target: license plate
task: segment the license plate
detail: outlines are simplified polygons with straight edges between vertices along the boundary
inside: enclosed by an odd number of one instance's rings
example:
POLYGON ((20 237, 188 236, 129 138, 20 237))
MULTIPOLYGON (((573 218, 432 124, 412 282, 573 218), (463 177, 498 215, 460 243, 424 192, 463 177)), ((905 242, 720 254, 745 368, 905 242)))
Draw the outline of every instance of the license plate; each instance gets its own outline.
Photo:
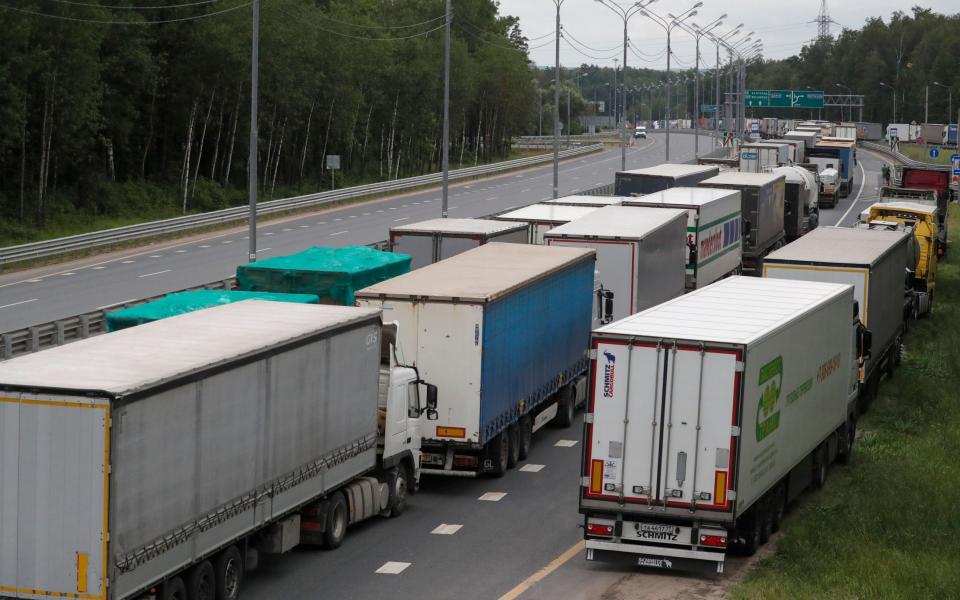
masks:
POLYGON ((443 455, 431 454, 421 454, 421 463, 425 465, 444 465, 444 459, 443 455))
POLYGON ((624 523, 624 535, 626 536, 628 531, 632 531, 634 539, 651 543, 680 544, 680 545, 689 543, 691 528, 667 524, 641 523, 624 523))
POLYGON ((652 532, 661 533, 674 533, 676 529, 674 525, 657 524, 639 523, 638 531, 652 532))

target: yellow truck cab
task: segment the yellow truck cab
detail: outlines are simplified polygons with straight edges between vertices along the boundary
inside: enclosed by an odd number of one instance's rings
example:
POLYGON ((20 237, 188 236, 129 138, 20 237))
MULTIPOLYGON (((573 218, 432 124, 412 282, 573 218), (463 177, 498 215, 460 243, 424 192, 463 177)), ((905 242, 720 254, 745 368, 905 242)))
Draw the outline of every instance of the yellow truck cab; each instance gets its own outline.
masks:
POLYGON ((910 284, 914 295, 913 312, 912 316, 916 318, 928 312, 932 305, 936 284, 936 276, 938 259, 937 250, 938 231, 936 206, 911 202, 885 202, 875 204, 862 214, 860 226, 875 229, 901 229, 913 232, 914 243, 911 247, 908 257, 908 266, 911 276, 910 284))

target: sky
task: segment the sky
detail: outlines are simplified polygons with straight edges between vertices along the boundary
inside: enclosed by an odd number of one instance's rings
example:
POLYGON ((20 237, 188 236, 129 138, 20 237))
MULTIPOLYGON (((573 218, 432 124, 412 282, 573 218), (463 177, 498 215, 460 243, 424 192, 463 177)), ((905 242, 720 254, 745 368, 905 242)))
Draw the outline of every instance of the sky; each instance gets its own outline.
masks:
MULTIPOLYGON (((705 27, 724 13, 729 13, 717 31, 724 32, 743 22, 743 33, 755 31, 754 39, 762 39, 764 46, 764 57, 774 59, 784 58, 798 53, 803 44, 817 36, 817 26, 814 22, 820 10, 820 0, 703 0, 703 5, 689 21, 705 27)), ((563 66, 575 67, 583 63, 613 66, 615 57, 622 60, 623 19, 595 0, 564 0, 561 11, 561 20, 567 39, 561 40, 560 61, 563 66)), ((554 65, 553 36, 556 8, 553 0, 499 0, 501 14, 519 17, 522 31, 529 40, 531 58, 537 65, 554 65)), ((915 5, 943 13, 960 13, 960 2, 955 0, 831 0, 828 5, 834 35, 844 28, 859 29, 869 17, 888 18, 896 10, 908 12, 915 5)), ((666 35, 662 28, 644 16, 636 15, 629 22, 628 34, 635 49, 628 52, 628 66, 666 69, 665 45, 666 35)), ((693 67, 695 44, 691 36, 675 28, 671 38, 675 67, 693 67)), ((695 4, 696 0, 657 0, 649 8, 664 18, 669 13, 677 15, 695 4)), ((714 45, 701 40, 701 58, 708 63, 714 62, 716 53, 714 45)), ((622 7, 634 3, 624 0, 616 0, 622 7)))

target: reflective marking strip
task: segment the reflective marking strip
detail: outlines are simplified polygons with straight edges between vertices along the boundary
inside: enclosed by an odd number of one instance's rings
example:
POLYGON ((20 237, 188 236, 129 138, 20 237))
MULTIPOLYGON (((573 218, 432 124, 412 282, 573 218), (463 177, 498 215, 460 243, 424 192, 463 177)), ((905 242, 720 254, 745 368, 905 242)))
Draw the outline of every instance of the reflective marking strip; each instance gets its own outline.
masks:
POLYGON ((77 592, 82 593, 87 592, 87 577, 88 557, 87 553, 77 552, 76 555, 77 579, 77 592))
POLYGON ((601 460, 591 460, 591 468, 590 487, 591 493, 602 493, 602 484, 603 468, 604 462, 601 460))
POLYGON ((722 505, 726 503, 726 487, 727 473, 723 471, 715 471, 714 500, 715 504, 722 505))

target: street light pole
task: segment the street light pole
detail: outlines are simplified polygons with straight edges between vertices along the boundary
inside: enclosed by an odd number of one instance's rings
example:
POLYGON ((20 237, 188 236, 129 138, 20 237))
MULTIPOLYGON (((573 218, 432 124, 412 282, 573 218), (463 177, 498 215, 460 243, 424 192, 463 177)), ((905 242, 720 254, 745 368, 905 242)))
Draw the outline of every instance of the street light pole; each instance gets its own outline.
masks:
POLYGON ((260 0, 252 0, 252 37, 251 60, 251 91, 250 114, 249 153, 248 180, 249 212, 249 236, 248 258, 249 262, 255 262, 257 257, 257 213, 258 149, 258 96, 259 62, 259 38, 260 0))
POLYGON ((952 87, 946 85, 936 81, 932 84, 946 89, 948 90, 949 103, 948 106, 948 114, 947 125, 950 125, 949 121, 953 118, 952 103, 952 87))
POLYGON ((446 0, 445 17, 445 47, 444 70, 444 98, 443 107, 442 148, 442 205, 441 218, 447 218, 448 214, 449 184, 449 136, 450 132, 449 125, 450 81, 451 41, 452 0, 446 0))
POLYGON ((886 87, 893 92, 893 117, 890 123, 892 124, 896 123, 897 109, 897 92, 895 88, 883 82, 879 82, 879 86, 886 87))
POLYGON ((555 36, 555 70, 553 119, 554 123, 553 158, 553 188, 552 195, 554 199, 559 198, 559 147, 560 143, 559 112, 560 59, 560 37, 561 33, 560 12, 562 6, 565 0, 553 0, 556 7, 555 36))
MULTIPOLYGON (((723 20, 728 15, 724 14, 702 28, 693 22, 690 27, 684 23, 677 21, 678 26, 694 36, 696 44, 695 53, 696 54, 694 92, 694 104, 695 158, 699 157, 699 128, 700 108, 699 104, 700 100, 699 96, 700 80, 700 51, 699 49, 700 39, 711 30, 721 25, 723 20)), ((674 18, 673 15, 668 14, 669 17, 674 18)))
POLYGON ((639 14, 645 16, 665 30, 667 37, 667 82, 665 119, 666 133, 665 156, 666 160, 669 161, 670 155, 670 135, 671 85, 670 80, 672 47, 671 46, 671 34, 672 30, 679 22, 691 18, 697 14, 697 9, 704 4, 701 2, 696 2, 692 7, 681 13, 676 17, 672 17, 670 21, 647 9, 640 10, 639 14))

